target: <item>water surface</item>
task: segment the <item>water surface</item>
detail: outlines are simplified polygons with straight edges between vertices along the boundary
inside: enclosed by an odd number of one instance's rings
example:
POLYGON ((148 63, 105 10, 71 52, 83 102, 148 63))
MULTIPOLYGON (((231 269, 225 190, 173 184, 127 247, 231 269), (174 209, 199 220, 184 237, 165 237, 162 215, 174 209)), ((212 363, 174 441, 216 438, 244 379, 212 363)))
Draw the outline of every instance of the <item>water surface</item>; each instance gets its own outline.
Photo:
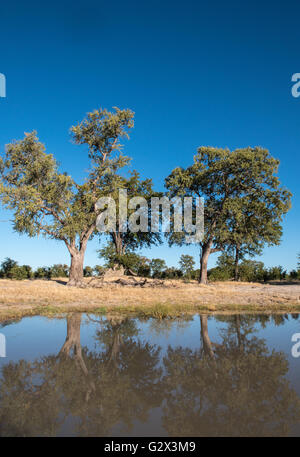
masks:
POLYGON ((6 336, 7 358, 0 358, 0 436, 271 436, 300 435, 300 358, 292 357, 292 335, 300 332, 300 320, 298 315, 237 315, 217 316, 197 315, 180 319, 146 320, 122 317, 109 319, 97 316, 75 313, 60 319, 37 317, 25 318, 20 321, 0 324, 0 332, 6 336))

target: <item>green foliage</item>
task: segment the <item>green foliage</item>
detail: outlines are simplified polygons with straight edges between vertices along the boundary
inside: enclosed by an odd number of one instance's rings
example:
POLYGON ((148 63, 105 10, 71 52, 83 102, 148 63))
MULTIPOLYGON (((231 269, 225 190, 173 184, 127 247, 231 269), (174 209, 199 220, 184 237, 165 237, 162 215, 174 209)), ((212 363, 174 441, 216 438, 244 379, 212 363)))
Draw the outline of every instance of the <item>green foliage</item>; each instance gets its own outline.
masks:
POLYGON ((216 267, 209 270, 208 271, 208 279, 211 281, 227 281, 231 279, 232 279, 232 275, 230 273, 227 269, 223 269, 219 267, 216 267))
POLYGON ((0 273, 1 271, 1 277, 5 278, 9 275, 11 270, 19 263, 10 258, 6 258, 2 263, 0 273))
MULTIPOLYGON (((53 155, 45 152, 45 147, 38 139, 35 131, 25 134, 24 139, 8 144, 4 156, 0 160, 0 199, 4 206, 13 212, 14 216, 13 227, 17 232, 33 236, 41 234, 48 237, 64 241, 73 259, 79 259, 81 263, 80 268, 71 268, 70 275, 82 276, 84 254, 87 242, 96 232, 96 222, 97 214, 94 206, 100 197, 107 194, 109 177, 114 175, 117 170, 128 164, 130 159, 114 152, 120 152, 121 145, 119 141, 120 137, 128 137, 128 130, 133 127, 133 113, 129 110, 122 110, 115 108, 113 113, 101 109, 88 114, 86 119, 76 126, 70 129, 75 143, 88 145, 91 162, 87 178, 83 184, 76 184, 72 178, 66 173, 60 173, 53 155)), ((80 277, 74 278, 74 282, 80 281, 80 277)))
POLYGON ((29 279, 33 277, 33 273, 31 267, 28 265, 23 265, 19 266, 17 262, 12 259, 8 258, 7 258, 1 263, 0 276, 1 278, 14 279, 16 280, 29 279))
POLYGON ((93 268, 89 266, 86 266, 84 269, 83 274, 84 272, 84 277, 92 277, 93 275, 93 268))
POLYGON ((263 262, 252 260, 245 260, 241 263, 240 268, 240 279, 243 281, 250 282, 261 281, 265 279, 265 277, 266 271, 265 271, 263 262))
POLYGON ((51 279, 51 268, 49 267, 38 267, 34 273, 34 277, 37 279, 51 279))
MULTIPOLYGON (((165 269, 161 274, 164 279, 178 279, 182 277, 183 275, 182 271, 173 267, 169 267, 165 269)), ((195 279, 193 277, 194 271, 191 274, 191 279, 195 279)))
POLYGON ((130 228, 130 219, 136 212, 136 208, 129 208, 126 202, 127 220, 123 220, 120 216, 119 199, 119 190, 126 188, 128 199, 139 197, 143 198, 147 206, 147 212, 148 226, 150 226, 151 214, 151 198, 161 195, 154 191, 151 179, 141 180, 139 175, 135 170, 130 173, 129 178, 123 177, 116 173, 113 175, 106 175, 105 187, 110 195, 116 203, 116 228, 109 233, 110 242, 114 245, 117 256, 122 256, 128 253, 144 247, 149 247, 153 245, 161 244, 161 237, 160 233, 153 231, 141 231, 133 232, 130 228))
MULTIPOLYGON (((166 185, 170 196, 186 195, 203 197, 205 201, 204 213, 205 221, 205 229, 204 238, 201 243, 202 252, 201 271, 202 279, 205 283, 206 277, 207 259, 210 253, 239 244, 245 244, 246 249, 259 250, 264 243, 273 244, 278 244, 281 236, 281 223, 282 217, 290 208, 291 193, 280 185, 277 175, 279 161, 273 158, 267 150, 259 147, 231 150, 209 147, 200 147, 194 158, 194 164, 186 169, 176 167, 166 179, 166 185)), ((181 245, 185 243, 185 234, 172 231, 168 237, 170 245, 175 244, 181 245)))
POLYGON ((116 266, 120 266, 124 267, 126 273, 133 272, 140 276, 144 276, 146 277, 150 275, 150 267, 149 265, 150 261, 145 257, 137 254, 127 249, 124 254, 119 254, 117 253, 115 244, 112 242, 108 242, 104 247, 99 250, 100 257, 104 259, 106 268, 115 268, 116 266))
POLYGON ((225 252, 223 252, 218 258, 216 267, 209 270, 208 275, 209 280, 214 281, 226 281, 232 279, 234 275, 234 259, 232 256, 225 252))
POLYGON ((94 275, 98 277, 103 275, 105 271, 105 268, 104 267, 100 265, 96 265, 93 269, 93 271, 94 275))
POLYGON ((163 272, 167 267, 165 262, 163 259, 155 258, 156 259, 152 259, 150 263, 151 274, 153 278, 161 278, 163 274, 163 272))
POLYGON ((300 279, 300 270, 294 270, 290 271, 289 275, 290 279, 300 279))
POLYGON ((129 138, 128 130, 134 127, 134 114, 130 109, 121 110, 114 106, 114 112, 110 112, 105 109, 94 110, 93 112, 87 114, 87 117, 80 123, 70 129, 76 144, 87 144, 89 148, 89 157, 97 164, 102 163, 112 152, 121 150, 121 146, 119 139, 123 137, 129 138))
POLYGON ((287 273, 282 266, 277 266, 275 267, 270 268, 265 272, 264 279, 265 281, 276 280, 281 280, 286 278, 287 274, 287 273))
POLYGON ((51 277, 57 278, 60 277, 68 277, 69 275, 69 267, 65 264, 55 264, 50 268, 51 272, 51 277))
MULTIPOLYGON (((209 279, 212 281, 225 281, 230 280, 234 278, 234 258, 224 251, 217 261, 217 266, 209 271, 209 279)), ((248 260, 244 259, 240 265, 240 280, 248 282, 261 281, 265 279, 267 271, 264 267, 263 262, 256 261, 252 260, 248 260)))
MULTIPOLYGON (((285 279, 287 275, 286 271, 281 266, 266 268, 262 262, 248 259, 244 259, 241 263, 239 268, 240 270, 240 280, 248 282, 262 281, 281 280, 285 279)), ((217 266, 209 271, 209 279, 212 281, 223 281, 232 280, 234 277, 234 258, 225 252, 217 259, 217 266)))
POLYGON ((183 275, 184 276, 190 279, 195 265, 195 262, 193 257, 189 255, 186 255, 182 254, 179 261, 180 270, 182 271, 183 275))

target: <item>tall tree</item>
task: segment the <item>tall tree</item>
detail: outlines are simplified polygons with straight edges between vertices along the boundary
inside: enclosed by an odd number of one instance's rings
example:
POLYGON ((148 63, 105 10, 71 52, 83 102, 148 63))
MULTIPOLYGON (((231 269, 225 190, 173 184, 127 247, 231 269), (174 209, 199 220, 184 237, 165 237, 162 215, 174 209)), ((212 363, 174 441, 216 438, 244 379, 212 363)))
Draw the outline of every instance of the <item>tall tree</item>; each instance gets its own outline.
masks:
MULTIPOLYGON (((222 250, 231 243, 230 238, 237 228, 232 226, 232 214, 239 218, 244 209, 244 205, 247 200, 255 202, 255 208, 259 209, 254 218, 257 225, 256 235, 251 232, 251 236, 255 243, 268 241, 273 225, 276 231, 281 230, 281 223, 282 217, 290 208, 291 193, 281 186, 277 176, 279 161, 273 158, 267 150, 259 147, 231 150, 209 147, 200 147, 194 158, 194 163, 186 169, 176 168, 166 179, 166 186, 171 196, 181 195, 203 197, 205 201, 204 214, 205 219, 204 236, 200 244, 201 249, 200 262, 200 282, 204 284, 207 282, 207 266, 209 254, 222 250)), ((171 232, 168 238, 171 245, 175 243, 181 245, 185 243, 185 232, 171 232)), ((247 222, 237 226, 241 236, 246 234, 247 222)))
POLYGON ((24 139, 7 145, 4 157, 0 159, 0 170, 1 174, 0 189, 0 198, 5 207, 14 212, 14 230, 20 233, 25 233, 32 237, 40 234, 58 240, 63 240, 71 256, 70 276, 68 285, 79 286, 83 284, 83 263, 88 240, 95 234, 97 213, 96 208, 96 201, 108 191, 103 184, 107 181, 109 175, 114 175, 118 169, 127 164, 129 159, 120 153, 121 148, 120 139, 128 136, 128 132, 133 126, 133 119, 134 113, 128 109, 122 110, 115 107, 113 113, 103 109, 96 110, 88 115, 81 123, 71 128, 71 133, 76 144, 88 144, 90 163, 87 178, 83 184, 78 184, 66 173, 59 173, 57 163, 52 154, 45 153, 45 147, 38 139, 35 132, 25 134, 24 139))

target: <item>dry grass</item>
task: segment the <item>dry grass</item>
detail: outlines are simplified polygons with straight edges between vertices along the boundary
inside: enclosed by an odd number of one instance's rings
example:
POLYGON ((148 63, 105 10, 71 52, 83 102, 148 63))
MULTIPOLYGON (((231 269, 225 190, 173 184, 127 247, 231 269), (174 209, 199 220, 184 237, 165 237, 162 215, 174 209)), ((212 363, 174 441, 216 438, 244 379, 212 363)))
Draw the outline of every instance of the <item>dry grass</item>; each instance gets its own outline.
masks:
POLYGON ((180 281, 166 281, 163 287, 153 287, 147 288, 124 286, 108 283, 100 288, 67 288, 63 282, 38 280, 32 281, 28 280, 22 281, 0 280, 0 319, 5 319, 9 317, 19 317, 23 315, 44 314, 53 314, 59 312, 75 311, 96 312, 126 312, 163 317, 170 315, 176 315, 186 312, 204 311, 209 312, 224 312, 228 311, 241 312, 277 312, 300 311, 300 284, 265 285, 249 283, 241 283, 225 282, 202 285, 192 282, 187 284, 180 281))

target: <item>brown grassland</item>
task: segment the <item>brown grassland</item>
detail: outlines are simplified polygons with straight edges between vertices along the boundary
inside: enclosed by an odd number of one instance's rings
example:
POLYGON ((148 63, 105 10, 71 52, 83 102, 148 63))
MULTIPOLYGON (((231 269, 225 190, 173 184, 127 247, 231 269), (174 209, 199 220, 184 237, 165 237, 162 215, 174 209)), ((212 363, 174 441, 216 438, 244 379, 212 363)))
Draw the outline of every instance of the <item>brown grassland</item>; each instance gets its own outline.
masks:
POLYGON ((103 284, 87 279, 88 287, 84 288, 65 287, 66 279, 48 280, 25 280, 21 281, 2 279, 0 283, 0 320, 18 318, 23 316, 40 314, 49 316, 74 311, 105 314, 124 313, 162 318, 167 317, 177 317, 185 313, 192 313, 203 312, 207 313, 252 312, 260 313, 289 312, 300 312, 300 283, 275 283, 271 284, 218 282, 200 286, 196 281, 185 282, 181 281, 162 281, 159 285, 151 284, 151 280, 147 280, 148 287, 121 285, 114 282, 108 282, 103 284))

